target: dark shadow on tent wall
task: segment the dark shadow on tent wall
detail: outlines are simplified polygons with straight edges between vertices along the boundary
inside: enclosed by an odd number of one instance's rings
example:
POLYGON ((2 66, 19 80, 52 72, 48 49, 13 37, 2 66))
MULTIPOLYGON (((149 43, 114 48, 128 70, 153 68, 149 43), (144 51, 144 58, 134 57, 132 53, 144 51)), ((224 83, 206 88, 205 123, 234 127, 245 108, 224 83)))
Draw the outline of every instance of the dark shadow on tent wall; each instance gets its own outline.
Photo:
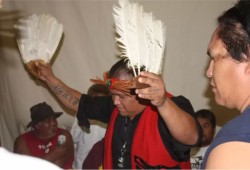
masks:
POLYGON ((18 19, 22 17, 21 12, 17 10, 15 11, 0 11, 0 35, 1 39, 0 44, 1 47, 14 48, 16 48, 17 47, 12 44, 16 44, 17 46, 16 39, 16 32, 14 26, 18 19), (14 43, 12 42, 15 41, 14 43))
POLYGON ((11 58, 14 56, 6 55, 6 49, 15 50, 13 51, 18 50, 18 48, 16 40, 16 31, 14 27, 14 26, 18 19, 22 17, 21 12, 17 10, 13 11, 0 11, 0 66, 3 64, 13 68, 18 67, 13 63, 11 58))

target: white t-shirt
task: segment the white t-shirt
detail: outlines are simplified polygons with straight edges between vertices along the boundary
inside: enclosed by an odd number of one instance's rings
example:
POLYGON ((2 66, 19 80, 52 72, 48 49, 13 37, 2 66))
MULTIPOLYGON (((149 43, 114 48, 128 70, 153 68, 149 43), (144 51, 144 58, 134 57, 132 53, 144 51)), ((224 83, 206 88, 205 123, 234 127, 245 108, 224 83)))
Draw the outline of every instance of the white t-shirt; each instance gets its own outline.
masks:
POLYGON ((191 163, 191 167, 193 170, 197 169, 201 169, 201 166, 205 153, 209 146, 205 146, 207 147, 203 147, 197 148, 199 147, 193 148, 191 150, 191 155, 190 153, 191 157, 190 159, 191 163))
MULTIPOLYGON (((205 153, 209 146, 206 146, 202 147, 196 147, 191 149, 190 157, 191 167, 193 170, 197 169, 201 169, 201 165, 204 158, 205 153)), ((221 128, 220 126, 216 126, 216 130, 215 135, 216 136, 218 132, 221 128)))
POLYGON ((0 161, 1 161, 0 165, 0 169, 12 170, 16 169, 35 170, 61 170, 61 168, 54 164, 50 162, 40 158, 25 155, 17 154, 13 153, 9 151, 2 147, 0 147, 0 161))
POLYGON ((76 117, 71 130, 72 131, 70 131, 72 135, 74 144, 75 152, 75 157, 73 165, 73 168, 78 169, 82 169, 82 165, 89 152, 92 148, 94 144, 101 140, 104 136, 106 131, 106 127, 107 125, 103 123, 98 121, 90 120, 90 132, 88 133, 82 130, 82 129, 78 124, 77 118, 76 117))

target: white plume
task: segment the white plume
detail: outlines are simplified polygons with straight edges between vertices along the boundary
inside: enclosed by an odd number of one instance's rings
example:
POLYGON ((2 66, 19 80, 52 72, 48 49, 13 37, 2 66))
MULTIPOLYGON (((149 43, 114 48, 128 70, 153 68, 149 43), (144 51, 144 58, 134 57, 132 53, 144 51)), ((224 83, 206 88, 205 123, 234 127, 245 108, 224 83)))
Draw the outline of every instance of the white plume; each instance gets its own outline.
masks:
POLYGON ((138 69, 138 74, 140 74, 140 68, 144 67, 146 71, 152 72, 157 74, 161 74, 162 70, 162 66, 164 54, 165 44, 165 28, 164 24, 160 21, 154 19, 152 13, 148 13, 144 12, 143 7, 136 3, 132 3, 127 0, 118 0, 120 7, 116 6, 113 7, 113 13, 115 24, 117 36, 116 37, 116 41, 118 45, 121 49, 121 57, 127 57, 129 60, 129 65, 134 71, 134 75, 137 76, 136 69, 138 69))
POLYGON ((19 19, 17 25, 16 23, 15 27, 18 31, 17 43, 22 57, 22 59, 25 64, 32 60, 37 60, 39 59, 44 61, 45 62, 49 63, 53 55, 57 48, 63 33, 63 25, 58 23, 58 21, 53 17, 47 14, 34 14, 27 17, 19 19))

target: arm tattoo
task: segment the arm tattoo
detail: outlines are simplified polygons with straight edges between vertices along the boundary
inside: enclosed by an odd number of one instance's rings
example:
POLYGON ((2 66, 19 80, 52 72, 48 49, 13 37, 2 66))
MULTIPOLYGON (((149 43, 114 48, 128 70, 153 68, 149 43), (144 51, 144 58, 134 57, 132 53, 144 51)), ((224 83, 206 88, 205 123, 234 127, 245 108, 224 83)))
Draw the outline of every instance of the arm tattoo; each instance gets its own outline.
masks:
POLYGON ((60 98, 60 96, 66 100, 67 101, 74 106, 75 105, 79 104, 79 98, 76 97, 72 95, 66 91, 65 90, 64 88, 60 87, 60 85, 56 85, 58 86, 52 86, 50 87, 51 89, 54 93, 54 94, 60 98))

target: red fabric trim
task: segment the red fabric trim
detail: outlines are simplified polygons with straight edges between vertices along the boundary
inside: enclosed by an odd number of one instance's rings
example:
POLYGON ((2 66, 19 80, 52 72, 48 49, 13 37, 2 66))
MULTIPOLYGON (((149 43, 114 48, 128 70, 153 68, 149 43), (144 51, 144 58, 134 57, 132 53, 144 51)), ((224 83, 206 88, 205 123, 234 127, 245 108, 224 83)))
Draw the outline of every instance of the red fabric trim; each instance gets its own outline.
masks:
MULTIPOLYGON (((39 149, 39 145, 41 148, 41 145, 48 145, 50 141, 52 145, 49 148, 50 151, 54 150, 56 147, 58 143, 58 136, 62 134, 63 129, 59 128, 58 127, 56 135, 48 140, 42 140, 34 136, 34 132, 32 131, 30 131, 22 135, 22 138, 23 136, 29 148, 32 155, 32 156, 37 157, 42 157, 47 154, 45 152, 44 154, 44 149, 39 149)), ((74 156, 70 157, 63 167, 65 169, 72 169, 72 165, 74 160, 74 156)))
POLYGON ((118 112, 117 108, 115 108, 112 113, 110 121, 107 128, 105 136, 104 153, 104 163, 103 165, 104 169, 113 169, 112 154, 112 143, 113 131, 116 118, 118 114, 118 112))
POLYGON ((174 96, 170 93, 168 92, 167 92, 166 91, 166 96, 170 98, 174 96))
MULTIPOLYGON (((159 115, 155 109, 149 106, 147 106, 140 119, 137 126, 132 143, 131 158, 132 169, 136 169, 135 156, 142 158, 146 163, 152 166, 163 165, 169 167, 173 167, 178 165, 185 169, 191 169, 190 162, 178 162, 172 159, 165 147, 162 141, 158 128, 158 119, 159 115)), ((114 128, 115 121, 119 111, 115 108, 111 116, 110 122, 107 129, 105 137, 104 160, 104 169, 113 169, 112 154, 112 140, 114 128)), ((166 93, 167 97, 172 97, 171 93, 166 93)))
POLYGON ((143 113, 140 119, 136 130, 134 136, 132 147, 132 152, 131 156, 132 164, 132 168, 136 168, 136 166, 135 161, 133 161, 135 156, 138 156, 143 160, 149 165, 154 166, 160 165, 164 165, 168 167, 174 167, 178 165, 177 161, 173 160, 167 151, 162 141, 158 128, 158 113, 152 109, 156 109, 148 106, 143 113))

